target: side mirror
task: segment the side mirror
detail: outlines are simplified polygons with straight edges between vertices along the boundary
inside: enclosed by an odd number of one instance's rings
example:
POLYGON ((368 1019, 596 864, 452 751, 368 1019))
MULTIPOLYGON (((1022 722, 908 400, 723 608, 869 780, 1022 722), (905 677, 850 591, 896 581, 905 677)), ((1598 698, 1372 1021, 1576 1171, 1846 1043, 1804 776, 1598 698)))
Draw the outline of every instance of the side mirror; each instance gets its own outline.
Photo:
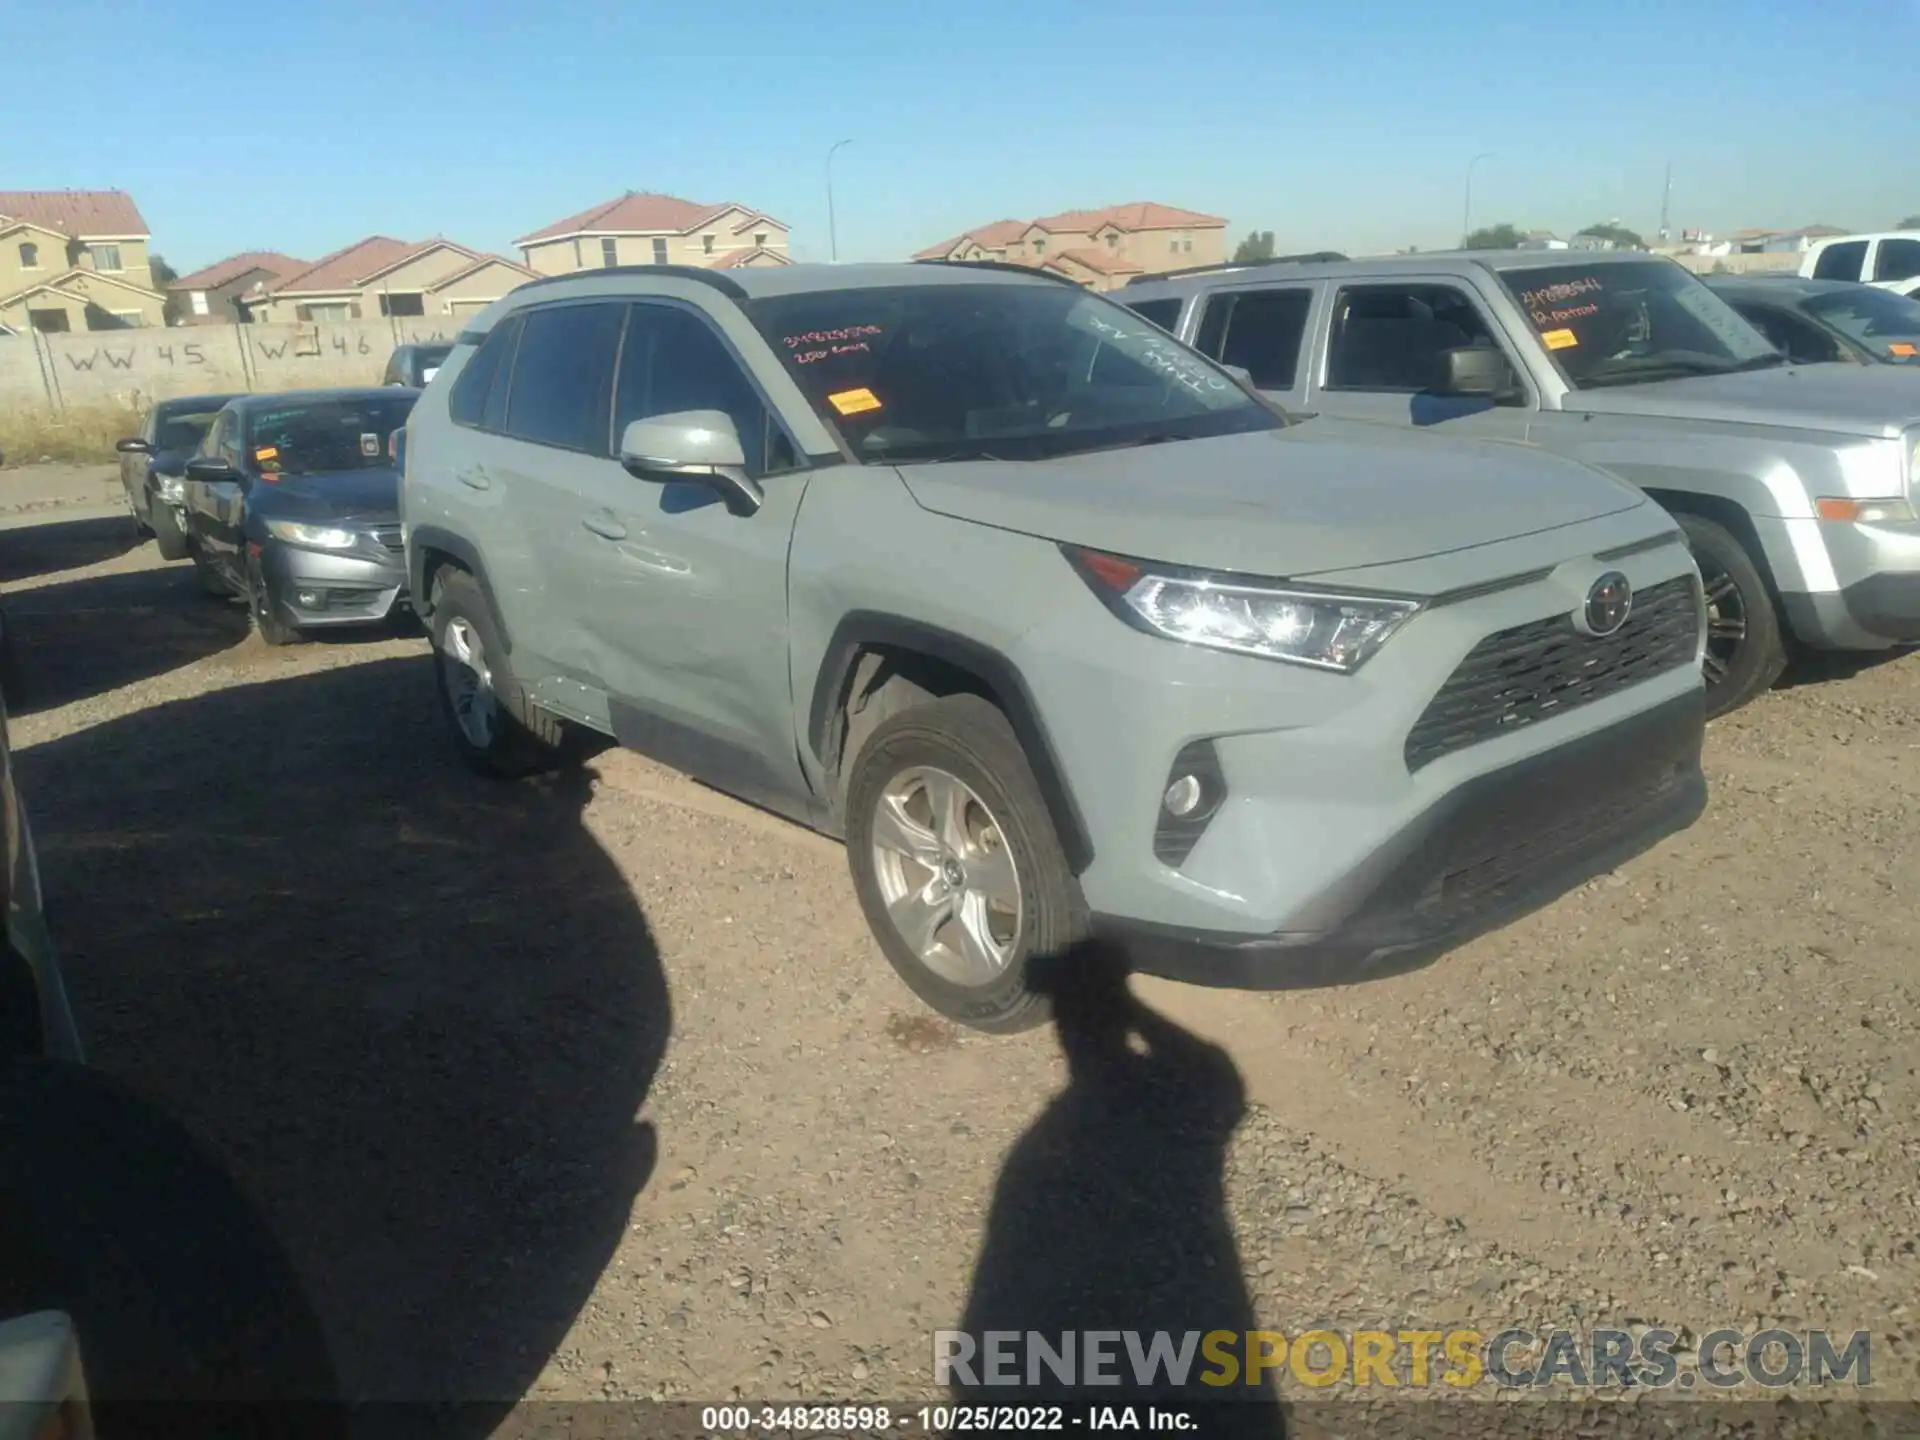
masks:
POLYGON ((185 467, 186 478, 206 483, 240 483, 242 478, 238 471, 226 461, 210 456, 195 456, 188 460, 185 467))
POLYGON ((624 468, 637 478, 660 482, 689 481, 707 486, 720 496, 732 514, 753 515, 765 500, 761 487, 747 474, 743 447, 733 420, 722 411, 698 410, 672 413, 631 422, 623 433, 619 455, 624 468))
POLYGON ((1441 352, 1440 371, 1432 388, 1434 393, 1450 396, 1484 397, 1498 401, 1518 392, 1518 379, 1502 351, 1491 347, 1460 347, 1441 352))
POLYGON ((136 437, 129 437, 118 440, 115 447, 117 452, 124 454, 152 454, 152 448, 146 440, 136 437))

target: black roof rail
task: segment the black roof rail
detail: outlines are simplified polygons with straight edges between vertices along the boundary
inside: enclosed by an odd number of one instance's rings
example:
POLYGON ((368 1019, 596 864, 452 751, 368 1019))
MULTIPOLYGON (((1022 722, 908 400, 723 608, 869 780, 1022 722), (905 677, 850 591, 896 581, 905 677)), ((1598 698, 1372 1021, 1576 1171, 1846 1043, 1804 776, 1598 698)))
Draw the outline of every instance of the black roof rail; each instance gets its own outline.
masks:
POLYGON ((941 258, 929 258, 910 262, 918 264, 1005 271, 1040 278, 1080 288, 1079 283, 1066 276, 1037 267, 1032 267, 1008 261, 988 260, 957 260, 941 258))
POLYGON ((692 281, 710 286, 738 302, 750 298, 745 289, 729 277, 698 267, 668 264, 664 265, 622 265, 585 269, 558 275, 544 276, 515 287, 515 291, 576 279, 610 276, 661 276, 692 281))
POLYGON ((1340 252, 1318 251, 1270 258, 1266 260, 1247 262, 1228 261, 1193 266, 1133 277, 1127 281, 1128 285, 1143 284, 1213 272, 1261 269, 1270 266, 1347 262, 1352 258, 1340 252))

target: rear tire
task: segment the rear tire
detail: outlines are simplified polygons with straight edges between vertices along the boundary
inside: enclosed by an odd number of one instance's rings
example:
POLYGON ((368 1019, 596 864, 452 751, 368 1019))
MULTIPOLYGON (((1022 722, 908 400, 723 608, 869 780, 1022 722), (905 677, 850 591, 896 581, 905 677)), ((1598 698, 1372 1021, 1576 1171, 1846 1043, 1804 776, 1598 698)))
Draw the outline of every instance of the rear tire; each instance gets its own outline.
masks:
POLYGON ((234 594, 233 588, 224 577, 206 558, 198 547, 189 544, 189 553, 202 589, 208 595, 223 599, 231 599, 234 594))
POLYGON ((1056 959, 1089 934, 1086 906, 1025 753, 1005 716, 989 700, 961 693, 914 706, 884 720, 870 734, 850 768, 846 804, 847 853, 855 889, 869 924, 890 964, 914 993, 939 1013, 971 1028, 994 1033, 1014 1033, 1046 1022, 1051 1001, 1034 983, 1034 963, 1056 959))
POLYGON ((178 516, 172 507, 164 502, 156 500, 152 503, 150 525, 145 527, 154 537, 159 553, 163 559, 174 562, 187 557, 189 550, 186 535, 180 525, 178 516))
POLYGON ((1739 709, 1775 684, 1786 667, 1788 657, 1778 615, 1770 590, 1745 546, 1728 529, 1705 517, 1684 513, 1676 515, 1701 570, 1708 608, 1708 642, 1704 663, 1708 719, 1739 709))
POLYGON ((465 571, 447 566, 436 575, 432 589, 430 632, 433 644, 439 702, 450 732, 465 762, 477 772, 497 778, 515 778, 555 768, 563 760, 564 728, 558 718, 533 706, 509 669, 508 653, 490 607, 477 581, 465 571))

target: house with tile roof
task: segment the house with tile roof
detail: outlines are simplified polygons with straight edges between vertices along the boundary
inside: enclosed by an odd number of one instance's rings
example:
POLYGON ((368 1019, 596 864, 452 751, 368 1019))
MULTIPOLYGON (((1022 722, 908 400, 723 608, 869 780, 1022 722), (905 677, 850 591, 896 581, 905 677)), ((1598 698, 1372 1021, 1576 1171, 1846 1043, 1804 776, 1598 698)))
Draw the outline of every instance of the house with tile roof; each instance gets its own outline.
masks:
POLYGON ((457 316, 479 310, 536 276, 527 266, 503 256, 477 251, 441 237, 412 242, 378 235, 358 241, 278 279, 256 295, 241 297, 248 319, 270 323, 335 321, 383 317, 457 316))
POLYGON ((32 327, 53 333, 164 324, 165 296, 153 288, 149 265, 150 232, 134 201, 125 191, 0 191, 0 322, 16 330, 32 327))
POLYGON ((718 269, 790 263, 788 226, 770 216, 737 202, 707 204, 656 193, 630 192, 545 226, 514 241, 528 267, 544 276, 617 265, 683 265, 718 269))
POLYGON ((915 253, 914 260, 997 261, 1024 264, 1055 271, 1097 290, 1114 289, 1134 276, 1226 261, 1225 218, 1144 200, 1091 210, 1071 210, 1029 221, 1003 220, 990 223, 915 253))
POLYGON ((246 318, 246 300, 258 298, 283 279, 309 267, 311 262, 270 251, 245 251, 223 259, 170 282, 167 291, 179 301, 176 307, 177 323, 187 325, 230 324, 246 318))

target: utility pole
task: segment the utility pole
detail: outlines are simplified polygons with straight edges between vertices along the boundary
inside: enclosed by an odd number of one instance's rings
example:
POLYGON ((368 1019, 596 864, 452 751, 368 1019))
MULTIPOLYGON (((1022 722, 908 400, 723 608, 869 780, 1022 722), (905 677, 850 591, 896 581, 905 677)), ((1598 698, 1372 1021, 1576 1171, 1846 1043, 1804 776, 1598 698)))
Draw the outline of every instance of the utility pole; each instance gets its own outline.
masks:
POLYGON ((1472 234, 1471 220, 1472 182, 1474 169, 1481 160, 1493 157, 1493 152, 1484 152, 1474 156, 1467 166, 1463 207, 1463 227, 1461 245, 1465 245, 1467 236, 1472 234))
POLYGON ((1670 236, 1669 222, 1672 181, 1672 169, 1670 160, 1666 167, 1659 227, 1659 237, 1662 244, 1668 243, 1670 236))
POLYGON ((835 153, 845 145, 852 143, 852 139, 843 139, 832 145, 828 151, 826 163, 826 185, 830 238, 830 257, 833 262, 837 262, 837 233, 834 208, 832 172, 832 164, 835 153))

